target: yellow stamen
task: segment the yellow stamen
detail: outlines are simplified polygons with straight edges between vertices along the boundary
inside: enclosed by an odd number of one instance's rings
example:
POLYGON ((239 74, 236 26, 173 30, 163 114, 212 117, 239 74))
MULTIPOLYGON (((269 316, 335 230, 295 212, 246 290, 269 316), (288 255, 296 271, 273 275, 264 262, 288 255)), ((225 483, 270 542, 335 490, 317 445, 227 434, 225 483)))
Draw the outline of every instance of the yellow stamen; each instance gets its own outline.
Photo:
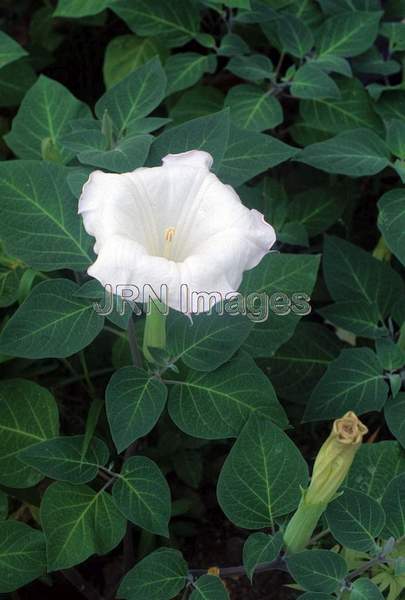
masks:
POLYGON ((172 249, 172 244, 176 229, 174 227, 170 227, 165 229, 164 234, 164 243, 163 256, 168 259, 172 258, 171 257, 172 249))

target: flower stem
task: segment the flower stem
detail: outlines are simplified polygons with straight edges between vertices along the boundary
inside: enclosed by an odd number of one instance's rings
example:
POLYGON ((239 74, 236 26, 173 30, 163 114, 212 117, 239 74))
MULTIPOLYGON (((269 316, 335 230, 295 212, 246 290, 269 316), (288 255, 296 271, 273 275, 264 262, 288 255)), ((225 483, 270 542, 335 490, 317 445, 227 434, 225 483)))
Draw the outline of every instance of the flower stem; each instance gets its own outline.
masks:
POLYGON ((144 333, 143 346, 143 352, 146 359, 150 362, 154 361, 153 357, 150 352, 149 348, 165 350, 166 346, 166 317, 165 308, 163 304, 157 301, 149 301, 148 313, 147 313, 144 333))

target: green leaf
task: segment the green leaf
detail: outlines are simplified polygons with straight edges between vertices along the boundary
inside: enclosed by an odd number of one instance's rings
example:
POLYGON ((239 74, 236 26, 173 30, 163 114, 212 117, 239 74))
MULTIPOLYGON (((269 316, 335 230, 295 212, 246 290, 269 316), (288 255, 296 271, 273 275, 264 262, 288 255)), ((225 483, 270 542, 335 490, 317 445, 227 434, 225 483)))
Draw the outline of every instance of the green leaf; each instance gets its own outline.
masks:
POLYGON ((2 31, 0 31, 0 69, 8 64, 13 62, 19 59, 24 56, 27 56, 27 52, 12 38, 2 31))
POLYGON ((386 401, 388 393, 388 387, 385 381, 382 368, 374 352, 368 348, 356 348, 343 350, 337 359, 332 362, 314 390, 306 409, 304 418, 306 422, 338 418, 350 410, 355 412, 359 415, 376 410, 380 410, 386 401))
POLYGON ((214 159, 214 169, 218 169, 226 149, 229 133, 229 112, 227 109, 219 112, 191 120, 166 130, 158 136, 152 146, 150 156, 148 161, 150 165, 156 166, 160 164, 162 157, 170 153, 179 153, 194 149, 203 150, 210 153, 214 159))
POLYGON ((216 58, 212 55, 204 55, 193 52, 184 52, 171 55, 165 63, 165 69, 167 77, 167 95, 168 95, 192 86, 198 82, 205 72, 213 73, 216 68, 216 58))
POLYGON ((268 57, 261 54, 252 54, 254 55, 245 56, 241 55, 232 57, 226 68, 231 72, 240 78, 255 82, 271 78, 273 73, 273 67, 272 63, 268 57))
POLYGON ((225 99, 225 105, 230 108, 231 119, 241 128, 256 131, 261 131, 273 128, 283 122, 283 113, 281 105, 279 101, 267 91, 263 91, 260 87, 251 85, 238 85, 231 88, 225 99))
POLYGON ((391 432, 397 439, 399 441, 403 448, 405 448, 405 393, 403 392, 398 394, 395 398, 390 397, 386 404, 384 413, 387 424, 391 432))
POLYGON ((385 514, 379 503, 372 498, 361 492, 345 488, 342 495, 339 496, 328 505, 326 512, 326 517, 328 525, 334 537, 339 543, 348 548, 362 552, 375 551, 377 547, 375 540, 381 532, 385 523, 385 514))
POLYGON ((65 180, 69 170, 57 165, 35 161, 8 161, 0 163, 0 191, 2 198, 2 218, 0 222, 0 234, 5 244, 8 253, 22 260, 35 269, 46 271, 67 268, 81 270, 89 266, 91 259, 90 249, 91 239, 84 231, 81 220, 77 214, 76 201, 65 180))
POLYGON ((348 487, 358 490, 380 502, 390 481, 399 474, 405 472, 405 453, 398 443, 393 441, 384 441, 379 443, 367 444, 363 444, 358 451, 349 472, 347 483, 348 487))
POLYGON ((308 314, 311 309, 309 301, 316 279, 320 257, 316 255, 301 255, 271 253, 263 259, 258 267, 246 273, 240 291, 247 300, 255 325, 245 345, 249 352, 254 356, 268 357, 273 355, 276 350, 292 336, 301 317, 308 314), (260 303, 258 309, 254 304, 255 300, 260 303))
POLYGON ((32 528, 21 522, 11 520, 0 522, 0 554, 1 558, 0 567, 0 593, 5 594, 12 592, 45 574, 46 570, 46 560, 44 536, 41 532, 32 528))
POLYGON ((97 492, 86 485, 79 486, 61 482, 57 482, 50 485, 46 490, 41 502, 40 515, 42 525, 46 540, 48 572, 69 568, 84 561, 93 554, 106 554, 118 545, 125 533, 126 521, 115 506, 111 497, 108 493, 101 490, 97 492))
MULTIPOLYGON (((309 64, 316 66, 328 73, 331 72, 339 74, 349 78, 352 77, 352 73, 351 66, 347 59, 339 56, 327 56, 313 58, 309 64)), ((354 84, 358 80, 353 80, 354 84)), ((362 85, 360 89, 364 89, 362 85)), ((367 98, 367 93, 365 95, 367 98)))
POLYGON ((288 145, 275 138, 268 135, 254 132, 248 132, 245 130, 232 127, 231 129, 229 142, 222 160, 218 175, 220 179, 235 187, 239 186, 260 173, 279 164, 288 160, 297 154, 298 149, 288 145))
POLYGON ((385 370, 394 371, 401 368, 405 365, 405 351, 401 348, 399 340, 396 344, 389 336, 376 340, 376 353, 381 364, 385 370))
POLYGON ((295 221, 304 225, 310 237, 316 236, 325 231, 338 220, 342 213, 344 207, 341 196, 341 190, 334 192, 328 188, 312 188, 296 195, 293 200, 288 206, 288 220, 295 221))
POLYGON ((252 328, 252 321, 244 315, 233 315, 226 312, 222 314, 215 309, 211 314, 203 313, 193 316, 192 323, 189 318, 178 311, 170 311, 167 323, 168 352, 172 356, 174 361, 181 359, 189 368, 199 371, 210 371, 214 370, 230 359, 246 339, 252 328))
POLYGON ((381 317, 384 318, 392 313, 398 298, 402 297, 404 293, 403 282, 396 272, 383 262, 378 260, 361 248, 334 236, 327 236, 325 242, 323 263, 325 280, 329 291, 334 301, 339 302, 361 300, 370 303, 376 303, 379 308, 381 317))
POLYGON ((99 13, 106 9, 109 5, 111 0, 59 0, 56 9, 52 15, 56 17, 62 17, 79 18, 94 15, 99 13))
POLYGON ((217 576, 207 574, 200 577, 193 583, 193 590, 190 596, 190 600, 225 600, 229 599, 229 595, 221 579, 217 576))
POLYGON ((356 177, 377 174, 390 164, 390 153, 385 143, 374 133, 367 129, 358 129, 341 133, 328 140, 307 146, 297 157, 299 161, 329 173, 336 173, 356 177))
POLYGON ((358 336, 376 339, 388 334, 388 331, 381 322, 379 310, 377 305, 363 300, 354 300, 341 302, 327 306, 317 311, 323 318, 339 328, 342 328, 353 333, 358 336))
POLYGON ((56 81, 41 75, 24 97, 17 114, 13 120, 11 130, 4 138, 7 144, 19 158, 28 159, 42 159, 44 144, 51 144, 59 158, 58 162, 68 162, 72 157, 72 153, 63 149, 60 143, 60 139, 67 131, 68 122, 73 119, 91 116, 87 106, 75 98, 68 89, 56 81))
POLYGON ((300 113, 306 124, 322 131, 332 134, 337 134, 347 130, 352 130, 358 128, 368 128, 373 130, 378 133, 382 132, 383 128, 381 119, 376 112, 373 101, 361 83, 356 79, 342 79, 336 78, 341 98, 315 98, 300 101, 300 113))
POLYGON ((384 600, 382 593, 374 582, 368 578, 362 577, 353 582, 350 595, 350 600, 384 600))
POLYGON ((82 455, 83 439, 82 435, 59 437, 34 444, 21 451, 19 455, 20 460, 40 472, 43 476, 62 481, 79 484, 91 481, 96 477, 99 467, 105 465, 109 457, 108 447, 99 439, 95 438, 85 455, 82 455))
POLYGON ((325 21, 321 29, 318 41, 316 46, 320 56, 328 55, 345 56, 355 57, 367 50, 373 43, 377 35, 382 12, 367 12, 355 11, 357 12, 346 13, 333 16, 325 21))
POLYGON ((405 472, 393 479, 387 487, 382 500, 382 506, 386 514, 386 524, 383 533, 387 536, 392 536, 396 539, 399 539, 405 536, 405 515, 404 511, 405 499, 405 472))
POLYGON ((134 456, 125 461, 121 472, 113 485, 112 492, 113 499, 118 509, 124 514, 126 518, 140 527, 152 533, 169 537, 168 527, 171 511, 170 489, 160 470, 154 462, 148 458, 141 456, 134 456))
POLYGON ((287 558, 287 563, 290 573, 296 582, 306 591, 330 593, 337 592, 342 586, 343 580, 347 573, 347 566, 345 560, 338 554, 328 550, 316 549, 314 550, 307 550, 292 555, 287 558))
POLYGON ((258 566, 265 563, 269 563, 276 559, 280 552, 283 545, 283 537, 281 532, 279 532, 274 535, 270 535, 260 532, 249 535, 243 547, 243 564, 250 581, 252 581, 255 570, 258 566))
POLYGON ((386 141, 389 148, 394 155, 403 160, 405 159, 405 123, 401 120, 397 119, 393 119, 388 123, 387 130, 387 134, 386 141))
POLYGON ((277 34, 283 50, 289 54, 302 59, 314 45, 314 38, 311 31, 303 20, 292 14, 288 13, 281 14, 277 20, 277 34))
POLYGON ((36 78, 36 74, 29 62, 23 59, 10 64, 0 69, 0 107, 7 107, 19 105, 27 91, 35 82, 36 78))
POLYGON ((223 108, 224 96, 222 92, 216 88, 206 85, 197 85, 190 90, 183 93, 175 104, 169 108, 169 114, 173 121, 177 124, 199 117, 207 116, 211 114, 219 111, 223 108))
POLYGON ((308 399, 312 390, 324 373, 329 364, 335 359, 343 345, 336 336, 332 334, 328 328, 317 323, 300 321, 293 336, 287 343, 283 345, 269 361, 269 376, 279 396, 302 403, 308 399))
POLYGON ((142 369, 128 366, 116 371, 110 380, 106 390, 106 408, 110 429, 114 443, 119 453, 126 449, 132 442, 150 432, 158 420, 166 403, 167 389, 165 385, 142 369))
POLYGON ((176 2, 171 4, 164 0, 156 0, 152 3, 147 0, 139 0, 135 3, 128 4, 127 0, 119 0, 111 4, 111 9, 121 17, 134 32, 141 36, 155 36, 164 41, 165 45, 170 46, 181 46, 197 35, 199 23, 199 12, 197 6, 188 0, 176 0, 176 2))
POLYGON ((347 14, 347 13, 351 11, 355 12, 360 11, 377 11, 381 7, 379 0, 318 0, 324 13, 332 15, 343 13, 347 14))
POLYGON ((390 249, 405 266, 405 214, 404 193, 402 189, 394 189, 384 194, 379 200, 378 205, 379 211, 378 222, 378 226, 383 236, 386 243, 390 249))
POLYGON ((174 384, 169 397, 169 414, 178 427, 191 436, 207 439, 219 439, 229 437, 236 437, 252 413, 256 412, 266 416, 281 427, 285 427, 288 422, 284 410, 279 403, 270 381, 247 354, 237 355, 234 360, 215 371, 207 374, 191 371, 187 376, 186 380, 174 384))
POLYGON ((184 560, 181 553, 174 549, 162 547, 147 556, 135 565, 135 567, 128 572, 122 581, 118 591, 117 598, 127 600, 139 600, 141 597, 149 600, 170 600, 175 597, 185 587, 188 570, 187 564, 184 560))
POLYGON ((263 416, 252 416, 235 443, 222 468, 218 482, 217 493, 219 503, 226 516, 237 526, 250 529, 273 527, 275 518, 293 511, 298 505, 301 493, 300 488, 307 484, 308 476, 307 465, 297 448, 285 433, 263 416))
POLYGON ((79 286, 70 280, 62 279, 55 279, 42 282, 36 286, 28 297, 9 320, 0 335, 0 351, 9 355, 27 358, 67 357, 88 346, 100 332, 104 324, 104 318, 98 315, 90 301, 75 296, 79 286))
POLYGON ((18 296, 21 274, 21 270, 13 268, 4 267, 0 265, 0 307, 5 307, 13 304, 17 300, 18 296))
POLYGON ((291 94, 296 97, 305 99, 334 98, 340 98, 340 91, 333 79, 318 67, 310 63, 304 65, 297 70, 292 81, 291 90, 291 94))
POLYGON ((33 382, 20 379, 1 381, 0 388, 0 482, 5 486, 18 488, 31 487, 40 481, 43 477, 37 470, 30 467, 20 460, 19 453, 24 449, 32 445, 54 437, 58 434, 59 421, 57 405, 52 395, 44 388, 33 382))
POLYGON ((98 101, 95 108, 97 116, 102 119, 106 110, 117 130, 118 137, 123 136, 133 122, 147 115, 160 104, 165 95, 166 83, 166 76, 158 58, 154 58, 133 71, 106 92, 98 101))
POLYGON ((8 505, 8 498, 6 494, 2 492, 0 492, 0 521, 2 521, 6 519, 8 515, 9 506, 8 505))
POLYGON ((107 46, 104 58, 103 69, 103 76, 107 89, 118 83, 137 68, 144 64, 154 57, 159 56, 164 59, 166 52, 159 44, 157 40, 152 38, 141 38, 135 35, 121 35, 113 38, 107 46))

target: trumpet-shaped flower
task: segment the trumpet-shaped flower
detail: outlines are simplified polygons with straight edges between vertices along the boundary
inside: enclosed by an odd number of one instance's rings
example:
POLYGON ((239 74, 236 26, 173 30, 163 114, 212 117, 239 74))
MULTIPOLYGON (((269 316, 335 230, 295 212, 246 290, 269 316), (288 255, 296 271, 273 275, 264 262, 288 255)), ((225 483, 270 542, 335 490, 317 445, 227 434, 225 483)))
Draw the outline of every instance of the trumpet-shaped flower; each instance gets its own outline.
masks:
POLYGON ((147 302, 154 292, 159 295, 163 285, 167 292, 166 303, 172 308, 189 313, 209 310, 209 301, 201 302, 201 293, 214 294, 216 301, 233 297, 241 283, 243 272, 256 266, 275 242, 274 230, 257 210, 250 210, 244 206, 233 188, 222 183, 215 174, 211 173, 212 157, 206 152, 194 150, 179 154, 170 154, 164 158, 160 167, 139 168, 130 173, 114 174, 93 171, 84 187, 79 202, 79 209, 86 231, 96 239, 94 248, 97 258, 87 271, 104 285, 110 284, 115 291, 120 286, 135 286, 142 292, 139 301, 147 302))

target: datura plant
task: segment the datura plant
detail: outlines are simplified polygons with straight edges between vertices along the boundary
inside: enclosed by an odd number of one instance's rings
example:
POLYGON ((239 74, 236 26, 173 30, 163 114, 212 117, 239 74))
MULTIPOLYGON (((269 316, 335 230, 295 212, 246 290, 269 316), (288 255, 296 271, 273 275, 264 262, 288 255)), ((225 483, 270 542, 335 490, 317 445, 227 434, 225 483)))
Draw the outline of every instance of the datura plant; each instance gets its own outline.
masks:
POLYGON ((0 27, 0 583, 0 598, 83 598, 89 600, 403 600, 405 592, 405 120, 405 3, 401 0, 147 0, 3 0, 0 27))

